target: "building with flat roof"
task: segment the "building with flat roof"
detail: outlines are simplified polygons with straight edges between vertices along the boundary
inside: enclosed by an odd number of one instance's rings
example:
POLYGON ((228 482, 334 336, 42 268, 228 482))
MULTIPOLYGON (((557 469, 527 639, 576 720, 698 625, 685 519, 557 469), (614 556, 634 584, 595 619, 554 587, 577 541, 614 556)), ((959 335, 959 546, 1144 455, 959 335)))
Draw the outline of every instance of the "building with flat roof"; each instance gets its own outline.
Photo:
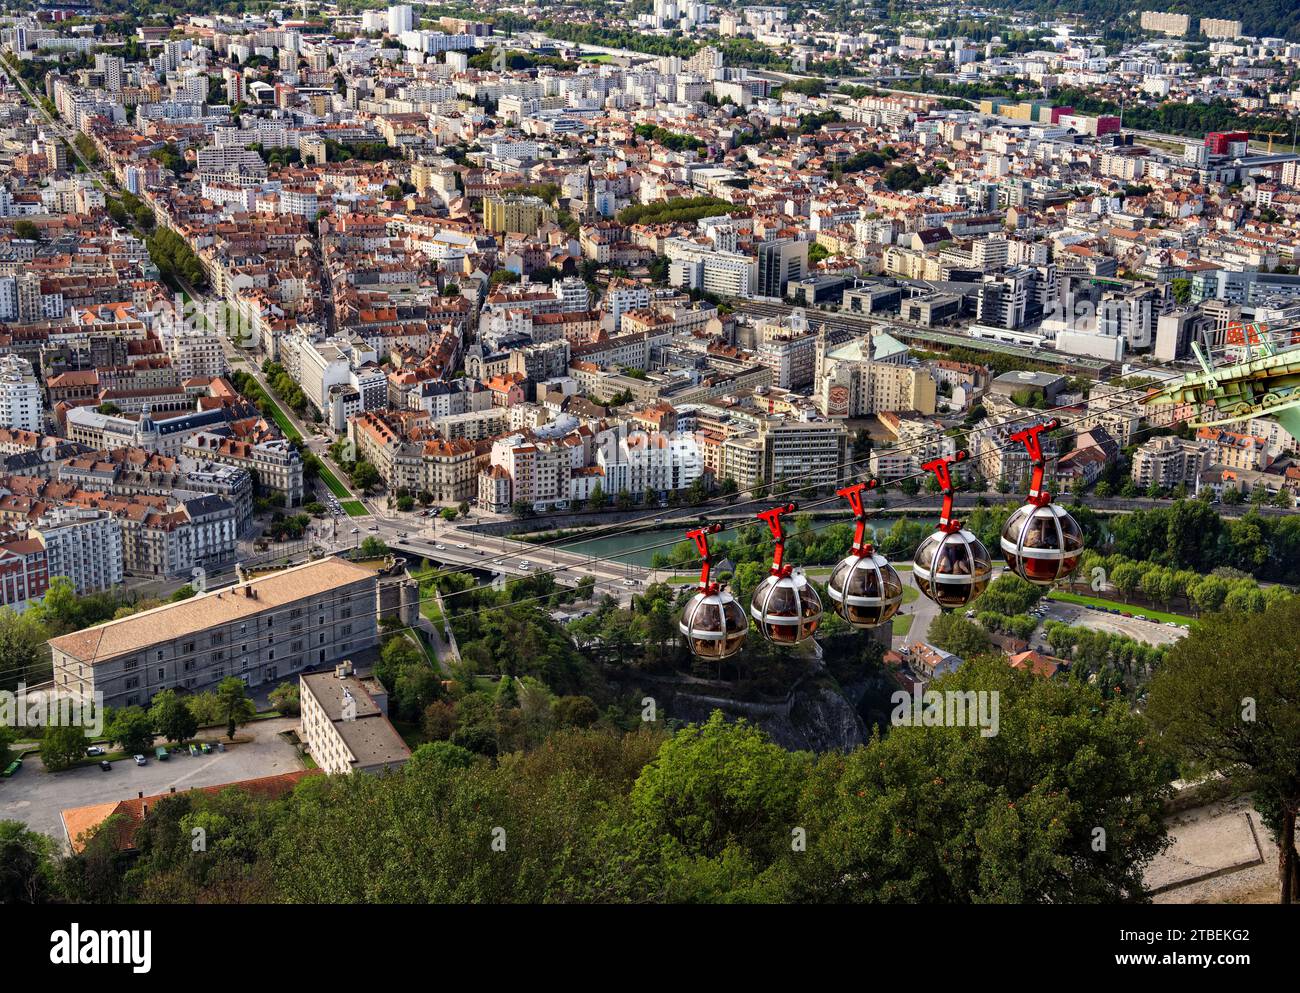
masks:
POLYGON ((321 769, 330 774, 348 774, 356 771, 376 772, 399 767, 410 758, 410 750, 387 718, 387 692, 377 679, 356 677, 350 662, 344 662, 330 671, 300 675, 301 735, 313 759, 321 769))
POLYGON ((328 665, 377 645, 378 577, 374 570, 334 557, 303 564, 55 638, 50 641, 56 690, 81 697, 102 692, 104 704, 114 706, 144 705, 162 689, 202 692, 233 674, 251 687, 280 679, 286 675, 328 665))

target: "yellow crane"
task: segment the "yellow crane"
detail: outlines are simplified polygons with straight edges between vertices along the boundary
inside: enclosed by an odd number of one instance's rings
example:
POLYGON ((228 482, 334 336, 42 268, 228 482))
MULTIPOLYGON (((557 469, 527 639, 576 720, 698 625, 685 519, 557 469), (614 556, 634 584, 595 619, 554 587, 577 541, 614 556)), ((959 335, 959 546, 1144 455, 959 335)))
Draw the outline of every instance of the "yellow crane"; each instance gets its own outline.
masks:
POLYGON ((1268 142, 1267 154, 1272 154, 1273 150, 1273 141, 1275 136, 1285 136, 1285 131, 1261 132, 1255 132, 1255 135, 1261 137, 1267 136, 1268 142))

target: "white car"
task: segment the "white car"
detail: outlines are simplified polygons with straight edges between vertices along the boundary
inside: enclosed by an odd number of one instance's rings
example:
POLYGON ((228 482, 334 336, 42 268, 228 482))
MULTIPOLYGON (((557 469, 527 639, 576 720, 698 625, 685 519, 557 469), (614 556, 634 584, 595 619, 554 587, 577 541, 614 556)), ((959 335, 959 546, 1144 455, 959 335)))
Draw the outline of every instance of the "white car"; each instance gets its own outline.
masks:
POLYGON ((440 543, 435 545, 436 550, 446 550, 444 545, 440 543))
POLYGON ((459 549, 466 549, 467 545, 464 543, 457 543, 456 547, 459 549))
POLYGON ((135 764, 138 766, 143 766, 147 765, 147 760, 145 756, 141 754, 136 754, 134 757, 135 764))
POLYGON ((519 563, 518 568, 522 571, 527 571, 531 569, 531 565, 528 561, 524 560, 519 563))

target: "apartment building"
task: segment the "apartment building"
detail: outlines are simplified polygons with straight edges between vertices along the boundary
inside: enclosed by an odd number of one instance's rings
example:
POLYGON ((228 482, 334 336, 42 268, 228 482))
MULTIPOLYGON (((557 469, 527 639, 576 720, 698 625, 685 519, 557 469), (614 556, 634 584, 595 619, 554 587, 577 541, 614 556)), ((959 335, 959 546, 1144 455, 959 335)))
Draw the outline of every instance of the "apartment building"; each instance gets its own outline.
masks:
POLYGON ((286 569, 65 635, 50 641, 56 689, 82 697, 101 692, 106 706, 144 705, 163 689, 206 690, 232 674, 252 687, 348 658, 377 645, 377 573, 339 558, 327 558, 286 569))
POLYGON ((410 750, 388 719, 387 691, 376 678, 357 678, 350 662, 343 662, 329 672, 307 673, 300 675, 300 735, 315 763, 328 774, 343 775, 358 772, 376 773, 400 767, 410 758, 410 750))
POLYGON ((1154 484, 1169 490, 1183 484, 1194 490, 1198 476, 1211 465, 1210 448, 1206 443, 1169 436, 1164 436, 1151 439, 1138 446, 1133 454, 1131 476, 1135 484, 1143 490, 1154 484))
POLYGON ((304 501, 306 492, 303 460, 298 450, 286 439, 275 439, 253 443, 205 431, 194 434, 184 445, 182 451, 184 455, 198 460, 236 467, 248 471, 257 482, 259 490, 280 497, 289 508, 299 506, 304 501))
POLYGON ((109 589, 123 582, 124 574, 123 528, 119 521, 106 511, 76 507, 60 507, 43 517, 28 533, 45 547, 49 577, 62 576, 68 578, 78 594, 109 589))
POLYGON ((43 408, 40 384, 34 374, 31 362, 16 355, 6 355, 0 358, 0 427, 12 429, 39 432, 43 430, 43 408))

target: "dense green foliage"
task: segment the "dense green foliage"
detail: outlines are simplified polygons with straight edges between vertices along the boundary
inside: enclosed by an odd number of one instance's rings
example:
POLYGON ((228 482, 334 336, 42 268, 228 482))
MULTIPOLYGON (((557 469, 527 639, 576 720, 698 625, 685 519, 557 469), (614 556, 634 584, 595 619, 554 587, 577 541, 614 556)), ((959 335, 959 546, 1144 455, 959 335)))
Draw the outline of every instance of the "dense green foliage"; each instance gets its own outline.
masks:
POLYGON ((174 278, 179 277, 197 289, 203 289, 207 284, 207 276, 202 264, 186 242, 178 235, 166 228, 160 228, 151 233, 147 239, 146 244, 151 259, 164 277, 174 278))
POLYGON ((650 204, 634 205, 623 209, 616 217, 621 224, 655 224, 698 220, 702 218, 724 214, 741 215, 747 214, 750 209, 710 196, 688 198, 675 198, 650 204))
MULTIPOLYGON (((319 777, 304 781, 290 796, 268 803, 233 790, 217 795, 182 793, 154 805, 136 839, 141 854, 133 866, 114 857, 105 837, 56 868, 63 897, 74 900, 408 902, 1092 902, 1140 899, 1142 869, 1165 842, 1159 815, 1166 770, 1143 744, 1144 724, 1124 707, 1108 705, 1091 687, 1032 679, 987 658, 936 684, 955 691, 998 691, 1002 699, 999 734, 985 737, 978 727, 899 727, 849 754, 788 752, 750 724, 713 719, 670 735, 654 724, 632 733, 572 729, 555 731, 534 747, 489 761, 447 742, 420 747, 404 769, 386 776, 319 777), (196 825, 207 831, 207 851, 194 854, 188 841, 196 825), (1105 852, 1091 844, 1097 826, 1108 833, 1105 852)), ((23 851, 16 860, 35 872, 23 851)))

